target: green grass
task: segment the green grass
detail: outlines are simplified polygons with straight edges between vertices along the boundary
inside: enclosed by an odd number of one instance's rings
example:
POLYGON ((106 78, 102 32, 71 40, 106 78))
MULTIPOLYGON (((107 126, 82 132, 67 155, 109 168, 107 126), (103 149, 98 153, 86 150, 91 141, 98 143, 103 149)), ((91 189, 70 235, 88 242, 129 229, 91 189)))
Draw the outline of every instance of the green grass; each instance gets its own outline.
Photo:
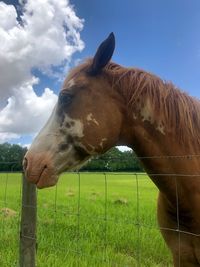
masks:
MULTIPOLYGON (((38 241, 37 264, 38 267, 125 267, 131 266, 152 267, 163 267, 172 266, 170 254, 164 243, 157 225, 156 216, 156 208, 157 190, 148 177, 144 174, 122 174, 107 173, 106 178, 104 174, 85 173, 81 173, 80 178, 78 174, 64 174, 60 179, 57 187, 42 190, 38 191, 38 226, 37 237, 38 241)), ((0 267, 7 267, 17 266, 18 254, 18 244, 21 192, 21 178, 20 174, 0 174, 0 237, 1 241, 0 246, 0 267), (5 206, 17 212, 16 214, 10 214, 6 215, 2 210, 5 206)))

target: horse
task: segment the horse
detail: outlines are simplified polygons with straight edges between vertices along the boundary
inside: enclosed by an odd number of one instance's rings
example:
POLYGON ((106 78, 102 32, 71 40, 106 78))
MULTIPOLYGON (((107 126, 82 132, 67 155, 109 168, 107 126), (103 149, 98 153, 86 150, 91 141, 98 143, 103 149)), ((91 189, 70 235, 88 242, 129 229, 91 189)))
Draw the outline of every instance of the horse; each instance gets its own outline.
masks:
POLYGON ((115 38, 112 32, 99 46, 93 58, 87 59, 70 71, 64 82, 55 107, 49 119, 46 124, 36 137, 24 158, 24 169, 28 181, 35 184, 39 189, 55 185, 58 180, 58 176, 64 171, 78 169, 92 157, 104 153, 115 145, 125 145, 133 149, 143 165, 148 175, 159 190, 157 206, 157 215, 159 227, 165 241, 172 253, 174 266, 189 267, 195 267, 200 266, 200 157, 200 102, 196 99, 191 97, 177 88, 170 82, 165 81, 153 74, 137 68, 123 67, 111 61, 115 46, 115 38))

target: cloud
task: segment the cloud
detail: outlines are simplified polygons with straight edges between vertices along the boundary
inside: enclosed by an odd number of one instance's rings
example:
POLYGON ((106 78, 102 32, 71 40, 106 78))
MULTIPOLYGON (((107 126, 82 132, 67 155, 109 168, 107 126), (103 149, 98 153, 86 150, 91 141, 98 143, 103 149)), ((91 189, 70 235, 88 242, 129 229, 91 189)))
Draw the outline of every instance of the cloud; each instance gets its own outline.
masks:
POLYGON ((17 139, 21 136, 13 133, 5 132, 1 133, 0 131, 0 143, 8 142, 9 140, 13 139, 17 139))
POLYGON ((48 117, 56 101, 57 97, 51 89, 46 88, 41 96, 37 96, 34 90, 34 85, 40 81, 32 75, 31 71, 36 68, 47 75, 56 75, 55 70, 55 66, 66 66, 70 61, 72 56, 76 51, 80 51, 84 48, 84 44, 80 37, 80 32, 83 27, 83 20, 77 17, 72 7, 67 0, 29 0, 24 3, 20 0, 22 13, 20 17, 13 5, 8 5, 0 1, 0 41, 1 45, 0 54, 0 71, 1 75, 0 82, 0 142, 4 141, 7 133, 8 139, 13 137, 22 135, 24 133, 31 134, 39 130, 44 122, 48 117))
POLYGON ((16 90, 13 96, 8 99, 8 103, 5 108, 1 111, 0 122, 0 132, 14 133, 20 135, 23 128, 23 134, 28 134, 33 132, 37 132, 40 128, 45 122, 47 117, 49 117, 52 108, 57 100, 57 96, 49 88, 45 88, 43 93, 39 98, 36 94, 33 89, 33 85, 38 82, 36 78, 32 78, 32 80, 24 83, 21 87, 16 90))

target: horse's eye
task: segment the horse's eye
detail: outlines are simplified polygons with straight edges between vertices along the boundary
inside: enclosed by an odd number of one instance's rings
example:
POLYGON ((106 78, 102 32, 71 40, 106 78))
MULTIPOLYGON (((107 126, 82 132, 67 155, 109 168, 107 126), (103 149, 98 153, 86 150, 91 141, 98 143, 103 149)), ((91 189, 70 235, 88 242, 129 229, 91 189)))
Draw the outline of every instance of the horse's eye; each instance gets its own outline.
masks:
POLYGON ((73 95, 68 92, 61 92, 59 95, 59 99, 58 100, 60 104, 67 104, 71 103, 72 99, 73 99, 73 95))

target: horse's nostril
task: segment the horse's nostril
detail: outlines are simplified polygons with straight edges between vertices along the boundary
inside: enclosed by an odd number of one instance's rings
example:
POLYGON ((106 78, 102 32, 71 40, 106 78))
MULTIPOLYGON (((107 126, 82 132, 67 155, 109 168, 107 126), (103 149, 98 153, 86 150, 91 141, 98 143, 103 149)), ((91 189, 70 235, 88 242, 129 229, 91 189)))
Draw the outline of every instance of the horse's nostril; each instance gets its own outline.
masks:
POLYGON ((28 165, 28 161, 26 157, 24 157, 23 162, 23 166, 24 172, 26 170, 28 165))

